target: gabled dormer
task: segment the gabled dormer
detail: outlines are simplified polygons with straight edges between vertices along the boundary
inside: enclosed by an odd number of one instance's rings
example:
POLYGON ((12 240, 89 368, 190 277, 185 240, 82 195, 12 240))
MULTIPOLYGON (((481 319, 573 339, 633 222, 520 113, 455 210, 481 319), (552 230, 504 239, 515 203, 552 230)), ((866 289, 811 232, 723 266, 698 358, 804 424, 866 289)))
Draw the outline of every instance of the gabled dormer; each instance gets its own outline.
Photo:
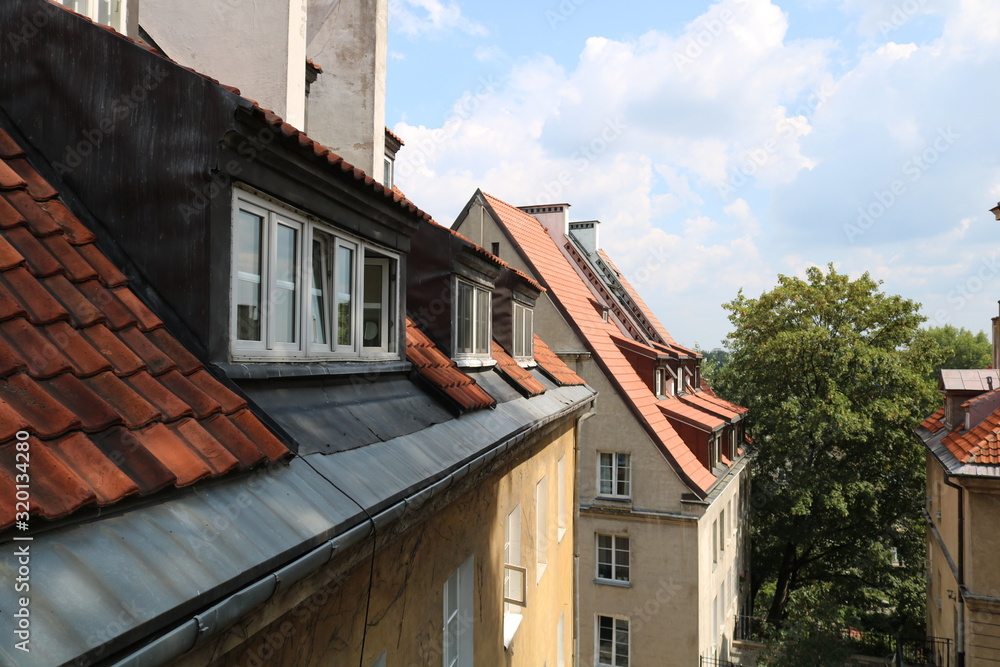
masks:
POLYGON ((534 308, 543 288, 533 280, 519 271, 506 267, 499 276, 493 296, 493 314, 494 330, 493 337, 521 366, 533 366, 534 308))

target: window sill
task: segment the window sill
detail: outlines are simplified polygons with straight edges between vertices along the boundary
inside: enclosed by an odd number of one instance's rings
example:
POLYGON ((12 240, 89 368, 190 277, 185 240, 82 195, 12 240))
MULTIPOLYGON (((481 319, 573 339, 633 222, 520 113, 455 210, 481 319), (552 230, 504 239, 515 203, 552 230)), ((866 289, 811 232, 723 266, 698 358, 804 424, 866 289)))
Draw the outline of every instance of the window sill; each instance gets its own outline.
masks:
POLYGON ((631 504, 632 500, 631 496, 618 496, 600 495, 595 496, 595 500, 600 501, 604 501, 617 503, 622 504, 631 504))
POLYGON ((408 372, 411 368, 410 362, 396 359, 381 362, 369 360, 339 361, 302 360, 295 363, 243 363, 237 362, 216 364, 230 379, 267 379, 297 377, 311 377, 338 376, 363 374, 408 372))
POLYGON ((509 613, 511 614, 505 614, 503 621, 503 638, 504 648, 508 649, 524 617, 520 614, 509 613))
POLYGON ((536 361, 532 358, 515 358, 515 360, 520 367, 527 369, 534 368, 538 365, 536 361))
POLYGON ((495 366, 497 362, 491 358, 477 358, 470 357, 466 358, 459 358, 453 359, 459 368, 482 368, 495 366))
POLYGON ((630 582, 626 582, 620 581, 603 579, 599 578, 595 578, 593 581, 594 584, 610 586, 615 587, 626 588, 630 588, 632 587, 630 582))
POLYGON ((560 528, 558 529, 557 538, 557 542, 561 542, 563 538, 567 531, 565 528, 560 528))

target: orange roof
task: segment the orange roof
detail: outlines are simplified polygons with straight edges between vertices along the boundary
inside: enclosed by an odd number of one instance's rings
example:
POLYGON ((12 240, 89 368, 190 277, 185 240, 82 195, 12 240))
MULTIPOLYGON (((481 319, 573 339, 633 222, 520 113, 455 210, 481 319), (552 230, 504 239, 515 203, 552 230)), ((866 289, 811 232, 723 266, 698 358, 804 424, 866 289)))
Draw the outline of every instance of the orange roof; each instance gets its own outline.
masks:
POLYGON ((943 419, 945 410, 941 408, 925 419, 920 425, 922 427, 928 430, 932 433, 936 433, 944 427, 943 419))
POLYGON ((534 333, 533 356, 536 362, 545 374, 557 384, 561 386, 569 386, 582 385, 586 383, 560 359, 538 335, 534 333))
POLYGON ((529 397, 539 395, 545 392, 545 387, 532 376, 530 372, 521 367, 511 356, 507 354, 498 342, 493 341, 492 348, 492 357, 497 362, 496 368, 524 394, 529 397))
POLYGON ((695 490, 706 492, 716 479, 683 441, 661 410, 643 378, 639 376, 611 337, 622 335, 616 324, 604 321, 591 304, 593 293, 536 218, 484 192, 485 200, 523 255, 554 301, 565 313, 611 381, 618 386, 619 392, 639 417, 654 441, 681 476, 689 480, 695 490))
POLYGON ((711 431, 724 425, 727 421, 714 414, 709 413, 675 398, 671 398, 657 403, 657 407, 669 417, 679 418, 683 422, 689 423, 700 427, 704 430, 711 431))
MULTIPOLYGON (((3 451, 12 452, 17 431, 29 432, 33 513, 49 519, 60 518, 88 504, 109 505, 133 494, 144 495, 279 459, 291 453, 248 409, 246 401, 218 382, 171 334, 130 288, 127 279, 95 245, 96 238, 60 200, 57 191, 37 173, 13 139, 0 129, 0 440, 3 451)), ((12 499, 17 471, 13 455, 0 457, 0 493, 12 499)), ((15 517, 13 503, 0 503, 0 529, 10 526, 15 517)))
POLYGON ((411 318, 407 317, 406 324, 407 357, 421 377, 453 401, 463 410, 469 410, 493 407, 497 402, 468 375, 458 368, 455 362, 438 349, 430 339, 418 328, 411 318))

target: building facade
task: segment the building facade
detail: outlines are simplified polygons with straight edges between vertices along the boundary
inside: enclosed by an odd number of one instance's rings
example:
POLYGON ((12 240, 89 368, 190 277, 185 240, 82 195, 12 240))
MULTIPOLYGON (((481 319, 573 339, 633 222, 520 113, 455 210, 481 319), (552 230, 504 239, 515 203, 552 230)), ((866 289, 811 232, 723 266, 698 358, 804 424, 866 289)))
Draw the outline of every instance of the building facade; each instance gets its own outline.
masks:
MULTIPOLYGON (((127 3, 143 44, 92 23, 90 3, 70 3, 87 16, 41 0, 11 0, 0 5, 0 26, 17 35, 24 25, 45 27, 0 45, 0 325, 5 364, 0 372, 0 430, 3 452, 26 454, 24 471, 12 455, 0 463, 0 580, 29 577, 29 588, 0 590, 0 608, 25 611, 1 616, 0 662, 15 665, 97 664, 342 665, 555 665, 575 663, 573 503, 579 423, 593 410, 596 394, 534 334, 532 312, 545 288, 491 253, 439 224, 401 195, 262 105, 168 57, 155 35, 143 29, 144 3, 127 3)), ((381 119, 369 125, 380 176, 386 134, 381 119)))
POLYGON ((558 355, 602 395, 599 414, 583 424, 579 461, 579 612, 580 664, 608 665, 627 664, 694 665, 701 656, 728 657, 736 617, 747 594, 742 583, 748 573, 747 475, 744 448, 746 410, 717 397, 700 377, 700 355, 676 342, 599 245, 598 221, 571 222, 566 203, 516 208, 478 191, 457 219, 454 228, 540 282, 548 290, 535 309, 535 326, 558 355))

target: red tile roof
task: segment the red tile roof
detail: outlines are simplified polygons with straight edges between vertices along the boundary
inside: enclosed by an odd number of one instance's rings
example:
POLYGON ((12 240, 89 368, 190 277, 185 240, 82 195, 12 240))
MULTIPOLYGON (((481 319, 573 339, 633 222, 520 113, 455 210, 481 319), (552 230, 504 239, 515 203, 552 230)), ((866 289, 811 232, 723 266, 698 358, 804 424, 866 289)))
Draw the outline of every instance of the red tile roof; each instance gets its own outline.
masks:
POLYGON ((552 381, 561 386, 570 386, 582 385, 586 383, 560 359, 538 335, 534 333, 533 356, 541 369, 552 381))
POLYGON ((602 319, 591 304, 593 294, 573 266, 536 218, 492 196, 484 194, 485 201, 543 285, 560 308, 564 311, 611 381, 618 386, 619 392, 631 406, 659 447, 681 476, 688 479, 695 490, 706 492, 716 479, 684 442, 659 408, 657 402, 644 379, 640 378, 611 337, 622 335, 617 326, 602 319))
POLYGON ((617 275, 618 280, 657 333, 669 344, 675 344, 673 339, 630 283, 622 272, 617 267, 604 250, 598 248, 599 255, 617 275))
POLYGON ((385 127, 385 134, 390 137, 401 146, 405 145, 405 141, 397 135, 387 127, 385 127))
POLYGON ((714 414, 710 414, 701 409, 676 398, 671 398, 657 402, 657 407, 666 414, 668 418, 678 418, 682 422, 695 425, 704 430, 711 431, 727 423, 727 421, 714 414))
POLYGON ((530 372, 521 367, 511 356, 507 354, 498 342, 493 341, 492 348, 492 356, 496 363, 497 370, 517 387, 519 391, 529 397, 539 395, 545 392, 545 387, 532 376, 530 372))
POLYGON ((703 395, 703 391, 702 392, 688 393, 678 396, 678 400, 695 407, 703 411, 717 416, 728 422, 733 419, 738 418, 747 410, 739 407, 734 405, 723 400, 713 396, 703 395))
MULTIPOLYGON (((11 453, 17 430, 29 431, 33 513, 48 519, 60 518, 88 504, 107 505, 133 494, 149 494, 169 486, 180 486, 284 457, 290 453, 250 412, 245 401, 218 382, 163 327, 162 323, 131 290, 126 279, 95 245, 95 236, 57 199, 58 193, 32 168, 12 138, 0 129, 0 443, 0 449, 11 453)), ((0 488, 10 488, 18 472, 13 455, 0 457, 0 488)), ((13 503, 0 503, 0 529, 10 526, 15 519, 13 503)))
POLYGON ((991 464, 1000 464, 1000 411, 992 412, 981 422, 967 432, 960 426, 944 436, 942 442, 954 456, 964 463, 991 464))
POLYGON ((409 316, 406 323, 407 358, 421 377, 453 401, 463 410, 481 409, 495 406, 496 401, 468 375, 458 368, 455 362, 438 349, 434 343, 418 328, 409 316))

